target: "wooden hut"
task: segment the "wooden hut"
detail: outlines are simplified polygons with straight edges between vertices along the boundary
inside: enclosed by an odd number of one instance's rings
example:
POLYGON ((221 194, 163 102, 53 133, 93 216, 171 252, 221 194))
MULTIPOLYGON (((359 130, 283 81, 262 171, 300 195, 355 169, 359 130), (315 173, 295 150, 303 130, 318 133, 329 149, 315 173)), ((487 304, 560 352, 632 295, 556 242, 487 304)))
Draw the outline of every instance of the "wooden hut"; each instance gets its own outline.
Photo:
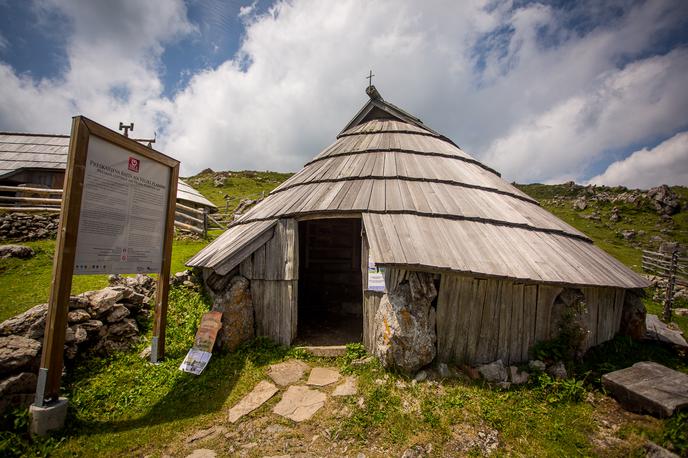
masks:
POLYGON ((383 292, 368 284, 378 268, 384 270, 384 288, 389 291, 415 271, 432 273, 439 293, 432 305, 436 316, 437 360, 483 364, 500 358, 507 363, 525 360, 533 344, 557 335, 558 300, 563 292, 576 289, 585 296, 586 348, 612 338, 619 329, 626 290, 646 287, 648 282, 596 246, 585 235, 542 208, 539 203, 507 182, 495 171, 468 155, 449 139, 426 126, 421 120, 386 102, 372 86, 366 90, 371 99, 340 132, 336 140, 186 264, 202 269, 207 287, 218 294, 235 274, 250 279, 256 333, 286 344, 321 331, 362 341, 371 352, 376 344, 373 335, 375 315, 383 292))

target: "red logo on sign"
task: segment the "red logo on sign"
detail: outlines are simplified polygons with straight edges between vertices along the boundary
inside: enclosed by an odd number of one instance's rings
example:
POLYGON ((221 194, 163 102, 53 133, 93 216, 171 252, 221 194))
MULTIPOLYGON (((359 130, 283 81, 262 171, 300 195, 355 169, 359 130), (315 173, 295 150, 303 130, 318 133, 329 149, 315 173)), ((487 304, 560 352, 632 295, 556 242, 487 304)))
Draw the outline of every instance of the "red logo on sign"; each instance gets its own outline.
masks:
POLYGON ((128 162, 128 169, 131 171, 138 173, 139 171, 140 160, 133 157, 129 157, 128 162))

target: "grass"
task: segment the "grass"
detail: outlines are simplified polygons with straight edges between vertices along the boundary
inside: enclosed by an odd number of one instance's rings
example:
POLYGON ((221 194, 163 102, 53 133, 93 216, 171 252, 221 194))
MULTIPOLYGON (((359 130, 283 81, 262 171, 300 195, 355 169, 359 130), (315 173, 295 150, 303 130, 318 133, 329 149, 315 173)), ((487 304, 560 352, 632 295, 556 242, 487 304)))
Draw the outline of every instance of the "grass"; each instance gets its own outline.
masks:
MULTIPOLYGON (((43 240, 22 243, 33 248, 36 254, 32 259, 22 260, 14 258, 0 259, 0 315, 0 322, 25 311, 37 304, 48 302, 52 273, 53 258, 55 249, 55 240, 43 240)), ((171 274, 186 269, 184 263, 207 243, 206 241, 193 241, 177 240, 173 243, 171 274)), ((72 283, 72 294, 76 294, 86 291, 99 289, 107 286, 107 275, 74 275, 72 283)))
MULTIPOLYGON (((206 371, 199 377, 180 372, 177 368, 191 344, 201 316, 210 306, 207 298, 192 290, 177 286, 171 290, 167 358, 156 367, 137 357, 137 351, 78 361, 64 380, 64 393, 71 401, 67 428, 48 439, 32 443, 17 430, 0 433, 0 454, 7 456, 46 454, 53 456, 136 456, 168 454, 184 457, 195 448, 213 448, 221 456, 232 455, 243 446, 250 447, 250 457, 302 450, 302 443, 315 456, 341 456, 365 452, 367 456, 399 456, 407 447, 432 444, 435 455, 479 455, 485 435, 494 434, 499 442, 498 455, 526 456, 588 456, 602 453, 607 456, 627 456, 640 448, 648 436, 659 443, 684 439, 678 426, 672 428, 669 422, 626 414, 580 378, 561 382, 545 376, 533 377, 528 385, 505 391, 482 382, 463 379, 416 383, 403 376, 383 370, 377 361, 354 367, 349 363, 362 354, 359 346, 350 346, 348 355, 334 360, 321 360, 258 338, 232 353, 215 353, 206 371), (356 375, 360 394, 354 397, 330 398, 312 421, 296 424, 270 413, 280 394, 234 426, 226 421, 227 410, 265 377, 269 364, 293 357, 303 358, 311 365, 337 366, 342 373, 356 375), (185 440, 195 432, 215 425, 225 426, 228 435, 189 445, 185 440), (598 438, 606 433, 599 420, 611 415, 621 428, 607 447, 600 449, 598 438), (277 424, 286 431, 275 438, 264 432, 266 427, 277 424)), ((588 373, 600 365, 593 359, 590 366, 579 369, 588 373)), ((618 350, 628 355, 637 349, 621 345, 618 350)))

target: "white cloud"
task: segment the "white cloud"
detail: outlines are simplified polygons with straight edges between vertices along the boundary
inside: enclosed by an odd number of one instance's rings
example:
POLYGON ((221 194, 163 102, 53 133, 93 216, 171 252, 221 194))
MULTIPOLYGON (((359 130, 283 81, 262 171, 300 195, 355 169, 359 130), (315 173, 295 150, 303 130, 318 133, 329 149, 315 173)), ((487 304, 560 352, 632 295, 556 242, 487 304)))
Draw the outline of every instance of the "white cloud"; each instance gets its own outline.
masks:
POLYGON ((111 2, 40 0, 35 5, 39 18, 57 13, 66 19, 70 32, 67 42, 65 72, 54 79, 35 80, 29 76, 16 74, 7 64, 0 63, 0 125, 5 130, 64 133, 69 131, 72 115, 83 114, 110 127, 117 126, 120 121, 136 121, 135 135, 151 135, 159 126, 161 109, 168 102, 161 97, 163 87, 159 78, 160 58, 166 44, 191 32, 193 28, 186 18, 186 10, 181 0, 169 0, 165 2, 141 2, 134 0, 111 2))
POLYGON ((677 134, 651 149, 644 148, 634 152, 625 159, 612 163, 603 173, 590 179, 588 183, 612 186, 622 185, 627 187, 645 189, 663 184, 688 186, 688 130, 677 134))
POLYGON ((566 12, 536 3, 513 9, 511 2, 451 1, 418 2, 344 0, 337 2, 302 0, 279 2, 264 15, 243 9, 245 33, 237 56, 214 68, 199 70, 173 99, 163 98, 159 57, 166 44, 194 32, 180 0, 163 3, 127 2, 121 17, 85 1, 65 5, 59 0, 43 0, 40 5, 62 11, 75 25, 68 42, 69 69, 58 80, 36 81, 16 74, 10 67, 0 64, 0 127, 29 130, 68 130, 68 117, 80 111, 112 127, 120 121, 136 121, 136 136, 159 131, 159 148, 183 160, 182 174, 192 174, 203 168, 295 170, 334 140, 336 134, 367 100, 363 92, 369 68, 377 75, 373 81, 385 98, 413 113, 475 155, 504 172, 506 178, 524 181, 585 178, 591 164, 603 162, 607 151, 669 135, 685 127, 688 96, 682 85, 688 69, 688 51, 678 48, 665 55, 655 55, 658 35, 679 28, 688 8, 681 1, 621 5, 613 16, 593 1, 566 12), (569 15, 583 12, 587 20, 587 33, 567 28, 569 15), (604 13, 615 18, 594 24, 604 13), (134 30, 145 29, 140 42, 134 30))
POLYGON ((257 0, 255 1, 249 5, 241 6, 239 10, 238 17, 240 18, 244 18, 248 17, 253 13, 255 9, 257 4, 257 0))

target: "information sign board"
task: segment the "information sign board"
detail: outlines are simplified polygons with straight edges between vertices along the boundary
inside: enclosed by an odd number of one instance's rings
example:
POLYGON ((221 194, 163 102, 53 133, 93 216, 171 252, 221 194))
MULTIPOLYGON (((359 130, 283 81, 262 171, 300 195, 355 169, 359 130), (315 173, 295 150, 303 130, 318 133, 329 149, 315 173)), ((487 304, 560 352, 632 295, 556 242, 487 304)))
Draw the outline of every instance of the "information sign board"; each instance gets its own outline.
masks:
POLYGON ((88 155, 86 159, 74 270, 75 274, 95 274, 160 273, 162 265, 163 247, 171 171, 170 167, 92 135, 89 139, 88 155))

